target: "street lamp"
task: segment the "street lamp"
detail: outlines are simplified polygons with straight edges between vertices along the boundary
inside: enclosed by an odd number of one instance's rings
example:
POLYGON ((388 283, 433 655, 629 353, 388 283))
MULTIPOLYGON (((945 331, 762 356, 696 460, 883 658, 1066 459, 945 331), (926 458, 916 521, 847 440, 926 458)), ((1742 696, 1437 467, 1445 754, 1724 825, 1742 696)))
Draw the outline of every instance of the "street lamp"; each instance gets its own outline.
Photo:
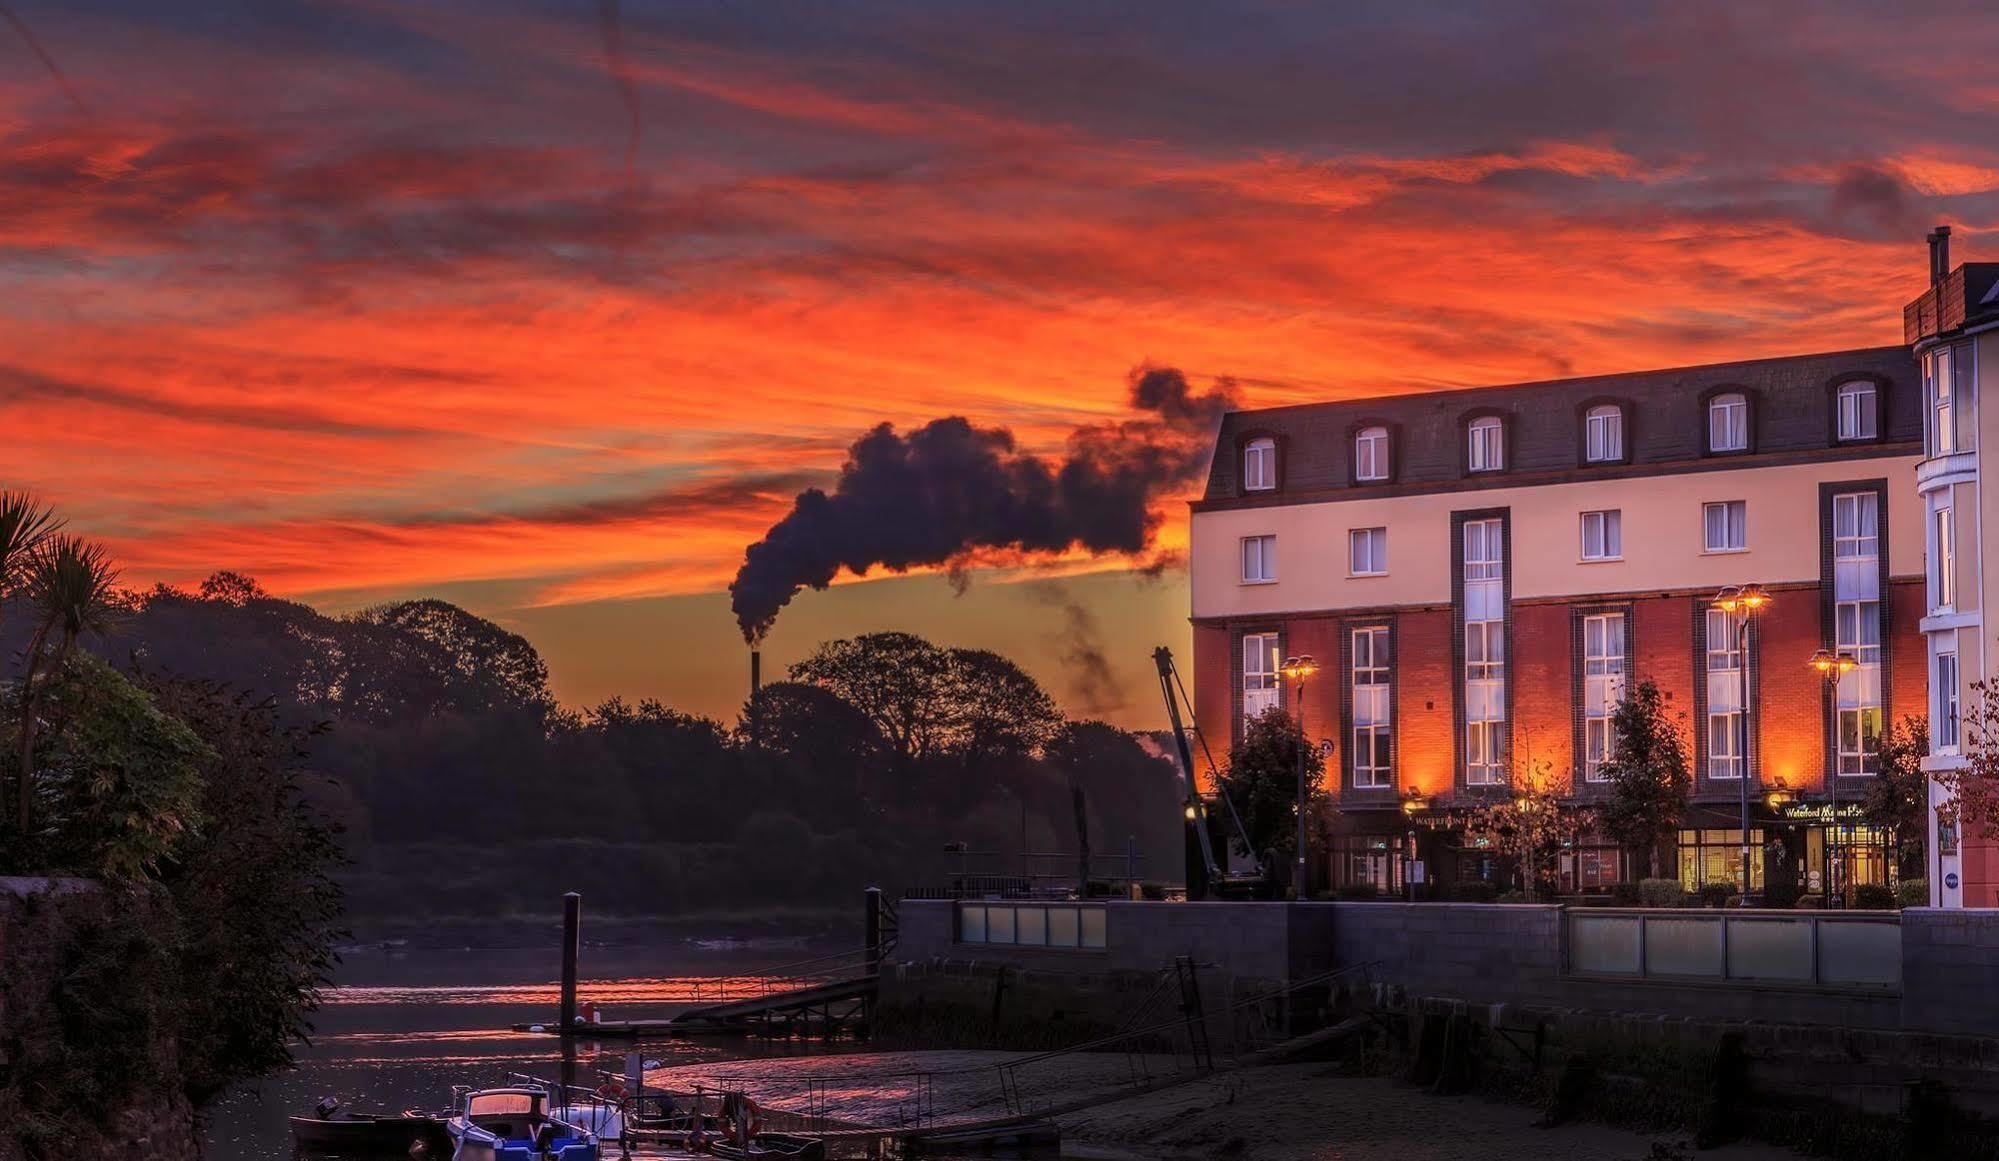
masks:
POLYGON ((1831 691, 1834 714, 1832 731, 1833 753, 1829 776, 1831 816, 1827 833, 1829 845, 1826 860, 1826 876, 1825 897, 1830 902, 1837 890, 1839 849, 1841 845, 1836 828, 1840 827, 1838 807, 1838 780, 1840 773, 1839 741, 1841 724, 1839 715, 1838 690, 1841 679, 1858 667, 1858 662, 1850 653, 1834 653, 1825 649, 1818 649, 1808 662, 1826 681, 1831 691))
POLYGON ((1724 587, 1712 601, 1712 607, 1732 617, 1739 615, 1736 646, 1742 713, 1740 791, 1740 869, 1743 898, 1747 898, 1751 887, 1750 866, 1749 809, 1748 779, 1752 736, 1748 673, 1748 643, 1749 627, 1753 617, 1771 602, 1771 597, 1759 584, 1724 587))
POLYGON ((1297 748, 1296 860, 1293 897, 1299 899, 1305 898, 1307 857, 1306 803, 1307 799, 1305 750, 1306 746, 1304 692, 1306 680, 1318 671, 1318 664, 1310 654, 1287 657, 1280 666, 1281 675, 1295 683, 1299 740, 1297 748))

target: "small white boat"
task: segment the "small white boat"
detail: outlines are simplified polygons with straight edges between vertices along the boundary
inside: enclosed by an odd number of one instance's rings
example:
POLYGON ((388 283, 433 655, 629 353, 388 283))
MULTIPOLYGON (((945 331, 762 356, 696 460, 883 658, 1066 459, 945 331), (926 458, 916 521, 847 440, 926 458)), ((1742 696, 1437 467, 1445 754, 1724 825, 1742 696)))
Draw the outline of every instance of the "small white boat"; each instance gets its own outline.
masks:
POLYGON ((453 1161, 599 1161, 598 1137, 591 1131, 548 1112, 546 1090, 526 1086, 462 1091, 446 1130, 454 1145, 453 1161))

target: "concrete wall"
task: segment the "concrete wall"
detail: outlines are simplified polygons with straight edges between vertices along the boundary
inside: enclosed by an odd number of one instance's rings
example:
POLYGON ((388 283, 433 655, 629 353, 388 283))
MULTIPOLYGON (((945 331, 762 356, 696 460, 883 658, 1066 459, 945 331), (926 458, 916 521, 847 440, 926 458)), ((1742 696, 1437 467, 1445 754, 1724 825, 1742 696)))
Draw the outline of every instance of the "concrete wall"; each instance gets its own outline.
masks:
POLYGON ((1914 908, 1902 911, 1903 975, 1902 1024, 1908 1029, 1950 1034, 1999 1036, 1999 1004, 1994 1004, 1994 985, 1999 982, 1999 910, 1914 908))

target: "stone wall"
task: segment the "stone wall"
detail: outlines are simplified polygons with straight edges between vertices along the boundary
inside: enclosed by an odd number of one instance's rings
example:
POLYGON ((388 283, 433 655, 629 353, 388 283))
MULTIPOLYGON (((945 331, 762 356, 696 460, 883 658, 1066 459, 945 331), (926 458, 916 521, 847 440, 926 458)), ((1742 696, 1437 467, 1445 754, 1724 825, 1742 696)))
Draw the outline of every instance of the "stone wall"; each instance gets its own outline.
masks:
POLYGON ((1902 1024, 1909 1029, 1950 1034, 1999 1036, 1999 1005, 1994 1004, 1994 983, 1999 980, 1999 910, 1913 908, 1902 911, 1903 971, 1902 1024))

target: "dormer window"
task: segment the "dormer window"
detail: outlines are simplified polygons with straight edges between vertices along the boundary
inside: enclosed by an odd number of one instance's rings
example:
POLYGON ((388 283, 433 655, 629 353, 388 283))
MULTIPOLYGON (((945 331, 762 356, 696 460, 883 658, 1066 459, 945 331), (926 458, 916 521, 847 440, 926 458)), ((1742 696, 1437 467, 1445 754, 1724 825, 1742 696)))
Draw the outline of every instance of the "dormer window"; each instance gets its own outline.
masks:
POLYGON ((1363 429, 1356 434, 1354 446, 1355 464, 1355 480, 1363 482, 1380 482, 1390 478, 1390 444, 1388 431, 1385 427, 1375 426, 1363 429))
POLYGON ((1486 416, 1473 420, 1467 427, 1467 464, 1470 472, 1486 472, 1502 470, 1505 466, 1504 422, 1497 416, 1486 416))
POLYGON ((1276 449, 1274 438, 1263 437, 1249 441, 1244 449, 1243 474, 1243 486, 1246 491, 1270 490, 1276 488, 1276 449))
POLYGON ((1712 453, 1741 452, 1748 450, 1749 408, 1747 397, 1741 393, 1729 392, 1713 396, 1708 402, 1708 450, 1712 453))
POLYGON ((1859 380, 1839 385, 1835 397, 1837 439, 1842 442, 1870 441, 1878 438, 1879 430, 1878 404, 1879 396, 1877 385, 1873 381, 1859 380))
POLYGON ((1624 430, 1622 409, 1615 405, 1601 405, 1590 409, 1585 415, 1585 461, 1592 463, 1618 462, 1624 458, 1624 430))

